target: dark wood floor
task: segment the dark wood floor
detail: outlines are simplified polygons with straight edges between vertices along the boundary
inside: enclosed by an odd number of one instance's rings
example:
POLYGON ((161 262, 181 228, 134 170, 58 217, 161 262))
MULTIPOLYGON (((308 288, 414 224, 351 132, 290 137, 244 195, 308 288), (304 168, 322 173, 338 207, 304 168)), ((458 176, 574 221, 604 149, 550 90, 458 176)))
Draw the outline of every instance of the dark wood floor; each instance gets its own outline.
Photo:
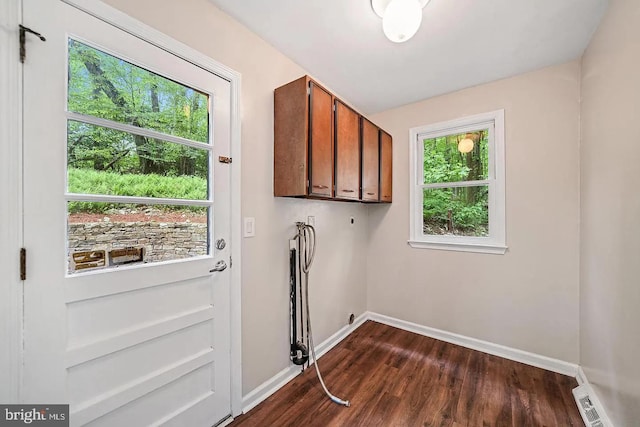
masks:
POLYGON ((451 426, 455 427, 468 426, 584 426, 570 391, 578 385, 574 378, 569 377, 415 334, 377 323, 369 320, 318 361, 326 383, 332 393, 351 402, 351 407, 347 408, 333 403, 326 398, 317 379, 313 366, 248 413, 237 418, 230 426, 451 426))

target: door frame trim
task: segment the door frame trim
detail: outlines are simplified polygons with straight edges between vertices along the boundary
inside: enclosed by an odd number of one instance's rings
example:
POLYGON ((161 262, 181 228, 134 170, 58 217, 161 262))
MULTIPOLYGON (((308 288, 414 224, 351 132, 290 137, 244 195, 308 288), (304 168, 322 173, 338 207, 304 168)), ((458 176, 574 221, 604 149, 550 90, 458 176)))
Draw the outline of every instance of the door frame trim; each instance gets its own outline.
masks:
POLYGON ((0 45, 7 48, 2 50, 4 54, 0 63, 0 92, 7 95, 0 98, 0 219, 0 236, 2 236, 0 247, 0 273, 2 277, 0 284, 0 323, 0 338, 7 344, 0 347, 0 383, 3 387, 0 391, 0 400, 4 403, 20 403, 22 368, 22 315, 23 288, 19 276, 19 248, 23 245, 22 224, 22 178, 22 72, 18 51, 18 26, 22 20, 22 0, 11 0, 0 2, 0 45))

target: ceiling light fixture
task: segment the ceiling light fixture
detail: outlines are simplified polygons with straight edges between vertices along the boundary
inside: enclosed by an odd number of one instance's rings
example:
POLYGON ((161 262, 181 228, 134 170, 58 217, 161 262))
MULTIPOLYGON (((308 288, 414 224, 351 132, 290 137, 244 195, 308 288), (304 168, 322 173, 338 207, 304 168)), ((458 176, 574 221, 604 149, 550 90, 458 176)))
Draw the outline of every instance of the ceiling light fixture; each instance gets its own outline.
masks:
POLYGON ((413 37, 420 27, 422 19, 422 10, 430 0, 371 0, 371 4, 374 11, 377 15, 383 19, 383 31, 387 38, 393 42, 400 43, 408 40, 413 37))

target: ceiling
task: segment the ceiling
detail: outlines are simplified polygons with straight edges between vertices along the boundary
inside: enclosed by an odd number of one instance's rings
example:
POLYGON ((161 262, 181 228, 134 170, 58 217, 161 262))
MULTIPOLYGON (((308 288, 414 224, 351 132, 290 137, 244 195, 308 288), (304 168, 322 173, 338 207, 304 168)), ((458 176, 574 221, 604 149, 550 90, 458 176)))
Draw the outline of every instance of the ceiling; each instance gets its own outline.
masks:
POLYGON ((387 40, 382 31, 382 21, 372 10, 369 0, 210 0, 215 4, 307 70, 311 74, 364 113, 370 114, 438 95, 578 58, 584 51, 608 4, 607 0, 431 0, 424 9, 422 25, 417 34, 409 41, 399 44, 387 40))

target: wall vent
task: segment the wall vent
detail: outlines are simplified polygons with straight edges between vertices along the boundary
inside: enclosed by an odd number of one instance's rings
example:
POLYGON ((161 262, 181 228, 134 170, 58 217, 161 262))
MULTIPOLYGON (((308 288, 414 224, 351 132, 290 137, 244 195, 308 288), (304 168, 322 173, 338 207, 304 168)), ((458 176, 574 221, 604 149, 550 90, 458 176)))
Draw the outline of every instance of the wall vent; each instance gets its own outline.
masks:
POLYGON ((589 392, 590 388, 583 385, 573 388, 573 394, 579 410, 584 422, 587 427, 609 427, 609 424, 604 422, 599 412, 599 405, 595 405, 589 392))

